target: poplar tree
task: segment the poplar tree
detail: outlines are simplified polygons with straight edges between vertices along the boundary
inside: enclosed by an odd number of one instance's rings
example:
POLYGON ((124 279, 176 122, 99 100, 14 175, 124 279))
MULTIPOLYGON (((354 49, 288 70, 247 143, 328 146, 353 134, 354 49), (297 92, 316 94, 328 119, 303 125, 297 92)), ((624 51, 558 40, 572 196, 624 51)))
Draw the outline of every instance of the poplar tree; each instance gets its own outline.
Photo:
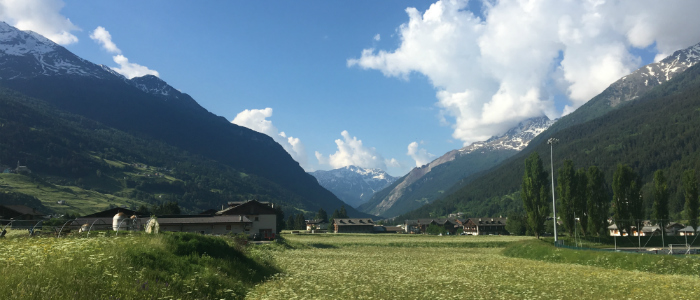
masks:
POLYGON ((695 170, 690 169, 683 172, 683 185, 685 192, 685 208, 686 216, 689 222, 689 224, 693 229, 694 231, 697 230, 698 224, 699 205, 698 192, 698 182, 696 176, 695 170))
POLYGON ((579 220, 581 230, 581 234, 585 235, 587 231, 588 218, 587 201, 588 196, 587 183, 587 176, 585 168, 581 168, 576 171, 575 176, 576 187, 575 206, 575 215, 579 220))
POLYGON ((306 224, 304 215, 301 213, 296 216, 294 224, 295 224, 294 226, 296 230, 305 230, 306 228, 306 224))
POLYGON ((654 181, 653 192, 654 200, 652 208, 652 218, 655 219, 660 226, 662 230, 662 234, 665 234, 665 224, 667 224, 669 216, 669 210, 668 206, 669 200, 669 193, 664 172, 661 170, 657 170, 654 175, 654 181))
POLYGON ((573 236, 574 227, 575 225, 574 214, 576 210, 575 199, 577 193, 576 188, 577 188, 576 175, 573 163, 571 160, 565 160, 563 166, 557 170, 557 194, 559 203, 558 208, 563 224, 567 231, 569 236, 573 236))
POLYGON ((609 198, 603 172, 596 166, 590 166, 587 173, 587 200, 588 232, 592 234, 604 235, 607 228, 607 220, 609 208, 609 198))
POLYGON ((537 152, 533 152, 525 161, 525 171, 522 184, 522 197, 527 216, 527 223, 530 230, 538 239, 544 230, 544 223, 550 211, 549 202, 548 176, 543 167, 542 162, 537 152))
POLYGON ((629 235, 631 233, 631 226, 643 218, 644 209, 640 193, 640 187, 637 174, 627 165, 618 164, 618 165, 613 177, 613 206, 615 222, 619 230, 626 229, 629 235))

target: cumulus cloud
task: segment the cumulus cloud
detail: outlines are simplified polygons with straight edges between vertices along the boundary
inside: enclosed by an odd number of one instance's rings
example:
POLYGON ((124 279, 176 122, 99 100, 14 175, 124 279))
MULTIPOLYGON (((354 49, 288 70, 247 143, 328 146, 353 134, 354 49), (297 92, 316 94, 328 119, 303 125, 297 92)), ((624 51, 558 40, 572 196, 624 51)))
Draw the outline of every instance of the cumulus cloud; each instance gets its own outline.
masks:
POLYGON ((365 168, 375 168, 387 170, 387 165, 394 167, 401 167, 400 163, 395 159, 385 159, 377 151, 374 147, 367 147, 363 145, 363 142, 356 137, 350 135, 347 131, 343 131, 340 135, 344 138, 335 140, 337 147, 337 151, 333 154, 326 156, 317 151, 314 153, 320 165, 329 165, 334 169, 352 165, 365 168))
POLYGON ((311 167, 308 163, 307 153, 303 144, 300 139, 289 136, 284 132, 280 132, 272 123, 268 118, 272 117, 273 112, 273 108, 267 108, 263 109, 246 109, 238 114, 231 123, 241 126, 246 127, 255 131, 268 135, 279 144, 299 163, 301 167, 308 171, 309 171, 311 167))
POLYGON ((112 40, 111 34, 102 26, 98 26, 90 35, 90 38, 102 46, 108 53, 116 54, 113 58, 114 62, 120 66, 112 69, 118 73, 130 79, 135 77, 139 77, 147 75, 153 75, 158 77, 159 73, 144 66, 135 63, 129 62, 128 58, 122 55, 120 50, 112 40))
POLYGON ((373 39, 376 41, 380 41, 381 39, 380 34, 376 34, 373 39))
POLYGON ((432 161, 435 157, 435 155, 430 153, 424 148, 419 148, 419 143, 414 141, 408 145, 407 150, 408 148, 407 155, 409 156, 415 161, 416 167, 420 167, 427 164, 432 161))
POLYGON ((654 1, 563 1, 556 0, 528 1, 504 0, 495 2, 484 1, 483 19, 468 11, 466 0, 443 0, 432 4, 423 14, 414 8, 407 8, 408 21, 396 30, 401 40, 398 48, 390 51, 369 48, 362 51, 360 57, 346 60, 348 67, 378 70, 386 76, 408 80, 412 72, 424 74, 436 89, 437 106, 441 108, 441 123, 450 123, 454 127, 453 137, 467 144, 497 135, 527 118, 544 115, 553 118, 572 111, 606 88, 611 83, 639 67, 641 60, 632 54, 633 48, 646 48, 653 45, 658 53, 657 60, 677 50, 697 43, 700 36, 700 19, 694 15, 700 10, 700 2, 694 1, 669 3, 654 1), (554 100, 554 95, 565 95, 566 101, 564 111, 556 110, 554 100))
POLYGON ((60 0, 0 0, 0 20, 16 27, 22 30, 31 30, 40 34, 58 44, 66 45, 78 42, 78 38, 70 32, 81 30, 67 18, 59 13, 65 4, 60 0))

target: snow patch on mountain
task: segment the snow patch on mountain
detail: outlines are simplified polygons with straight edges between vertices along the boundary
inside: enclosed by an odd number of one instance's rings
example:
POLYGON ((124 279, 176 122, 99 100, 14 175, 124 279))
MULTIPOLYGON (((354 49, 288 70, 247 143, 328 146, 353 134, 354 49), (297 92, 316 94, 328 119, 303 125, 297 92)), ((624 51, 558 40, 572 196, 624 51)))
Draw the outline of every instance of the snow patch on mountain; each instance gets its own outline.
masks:
POLYGON ((328 171, 321 170, 308 173, 316 178, 320 185, 332 192, 342 200, 352 206, 356 207, 369 200, 375 192, 378 192, 398 179, 391 176, 384 171, 380 169, 363 168, 355 166, 346 166, 346 167, 328 171))
POLYGON ((547 116, 528 119, 523 121, 500 136, 495 136, 483 142, 476 142, 458 150, 462 155, 477 151, 508 149, 520 151, 526 147, 532 139, 550 127, 557 120, 550 120, 547 116))

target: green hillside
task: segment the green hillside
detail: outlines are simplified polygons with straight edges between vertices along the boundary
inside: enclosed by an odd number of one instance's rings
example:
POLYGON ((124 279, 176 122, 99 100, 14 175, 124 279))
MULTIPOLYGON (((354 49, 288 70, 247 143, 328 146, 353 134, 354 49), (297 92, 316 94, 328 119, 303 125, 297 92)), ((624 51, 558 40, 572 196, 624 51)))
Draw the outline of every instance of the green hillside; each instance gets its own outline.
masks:
MULTIPOLYGON (((615 166, 619 163, 630 165, 646 184, 642 190, 648 214, 651 207, 651 197, 649 193, 649 185, 656 170, 662 169, 667 174, 671 198, 670 209, 673 217, 679 218, 679 213, 683 208, 683 200, 680 185, 680 174, 684 169, 693 168, 700 171, 700 72, 700 66, 695 65, 668 82, 652 90, 640 98, 597 118, 562 129, 549 129, 543 133, 524 150, 488 173, 475 175, 467 179, 468 183, 431 204, 399 217, 400 220, 428 216, 440 216, 457 211, 466 212, 469 216, 497 215, 518 209, 519 201, 510 201, 508 205, 501 206, 497 203, 506 195, 514 195, 519 191, 522 178, 525 157, 535 150, 544 158, 550 156, 550 147, 544 141, 553 135, 561 141, 554 148, 554 169, 559 168, 565 159, 572 159, 577 168, 597 165, 606 175, 606 180, 610 183, 615 166)), ((546 169, 550 170, 549 159, 543 159, 546 169)), ((586 110, 585 106, 579 109, 586 110)))
MULTIPOLYGON (((14 169, 18 162, 32 170, 31 174, 0 174, 0 192, 6 193, 11 192, 36 197, 48 212, 85 214, 112 206, 126 206, 134 209, 143 204, 155 205, 168 201, 177 201, 185 212, 196 212, 225 205, 229 201, 240 201, 254 198, 259 200, 278 203, 289 212, 300 210, 317 211, 318 206, 268 180, 255 175, 245 173, 212 160, 192 154, 156 140, 141 138, 109 127, 81 116, 59 111, 43 101, 26 97, 13 91, 4 89, 0 93, 0 172, 8 168, 14 169), (66 204, 58 204, 58 200, 64 200, 66 204)), ((3 203, 22 203, 31 198, 4 197, 3 203)))

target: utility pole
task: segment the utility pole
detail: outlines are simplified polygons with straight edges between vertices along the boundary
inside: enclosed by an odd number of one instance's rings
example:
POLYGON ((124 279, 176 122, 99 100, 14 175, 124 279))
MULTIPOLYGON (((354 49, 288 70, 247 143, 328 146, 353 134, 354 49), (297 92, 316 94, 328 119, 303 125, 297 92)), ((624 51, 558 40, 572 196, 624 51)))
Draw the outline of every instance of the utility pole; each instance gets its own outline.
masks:
POLYGON ((551 168, 552 186, 552 190, 553 212, 553 216, 554 238, 555 244, 556 244, 558 240, 557 231, 557 222, 556 211, 555 192, 554 183, 553 160, 553 144, 557 143, 559 140, 555 138, 552 138, 548 139, 547 144, 550 144, 550 156, 551 168))

